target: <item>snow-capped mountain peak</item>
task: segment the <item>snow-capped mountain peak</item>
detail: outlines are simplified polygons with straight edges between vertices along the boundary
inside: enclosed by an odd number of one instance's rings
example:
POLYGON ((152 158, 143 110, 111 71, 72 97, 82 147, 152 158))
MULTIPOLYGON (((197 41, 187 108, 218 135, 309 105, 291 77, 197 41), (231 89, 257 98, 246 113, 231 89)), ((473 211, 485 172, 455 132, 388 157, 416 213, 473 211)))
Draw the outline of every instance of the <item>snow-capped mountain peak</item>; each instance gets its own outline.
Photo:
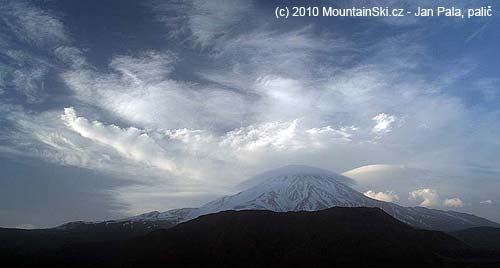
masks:
POLYGON ((166 220, 175 224, 195 218, 199 216, 227 210, 269 210, 278 212, 295 211, 311 211, 320 210, 332 207, 376 207, 380 208, 397 219, 410 225, 420 228, 448 231, 480 226, 500 226, 498 224, 476 216, 452 211, 443 211, 417 207, 403 207, 398 205, 369 198, 346 185, 352 182, 350 178, 320 169, 303 166, 288 166, 263 173, 250 179, 248 185, 254 185, 234 195, 222 197, 197 208, 191 208, 175 209, 160 213, 156 212, 144 214, 123 220, 138 220, 142 221, 161 220, 166 220))
POLYGON ((337 176, 334 174, 301 171, 296 173, 284 172, 281 169, 280 172, 269 174, 272 175, 263 180, 258 185, 234 195, 221 198, 213 201, 200 208, 200 209, 210 213, 222 210, 261 209, 270 210, 279 212, 305 210, 310 211, 319 210, 336 206, 350 207, 355 206, 368 205, 369 200, 361 194, 338 181, 337 176))

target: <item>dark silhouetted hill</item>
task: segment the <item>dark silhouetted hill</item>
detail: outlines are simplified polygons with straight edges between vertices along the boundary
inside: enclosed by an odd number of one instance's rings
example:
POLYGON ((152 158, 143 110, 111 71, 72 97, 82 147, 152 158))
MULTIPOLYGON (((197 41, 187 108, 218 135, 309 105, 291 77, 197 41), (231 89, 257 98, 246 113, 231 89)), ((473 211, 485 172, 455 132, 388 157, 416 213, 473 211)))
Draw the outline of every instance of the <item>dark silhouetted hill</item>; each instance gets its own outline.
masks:
POLYGON ((456 238, 443 232, 416 229, 397 220, 378 208, 342 208, 338 207, 315 212, 275 212, 259 210, 227 211, 203 216, 168 229, 154 231, 144 236, 122 241, 76 241, 42 254, 24 255, 20 254, 2 258, 7 264, 15 263, 15 267, 107 267, 302 267, 468 267, 472 265, 481 265, 477 267, 500 264, 500 260, 489 252, 485 253, 475 251, 456 238))
POLYGON ((471 228, 450 233, 452 235, 461 240, 470 246, 479 249, 493 249, 500 250, 500 228, 488 227, 477 227, 475 228, 471 228))

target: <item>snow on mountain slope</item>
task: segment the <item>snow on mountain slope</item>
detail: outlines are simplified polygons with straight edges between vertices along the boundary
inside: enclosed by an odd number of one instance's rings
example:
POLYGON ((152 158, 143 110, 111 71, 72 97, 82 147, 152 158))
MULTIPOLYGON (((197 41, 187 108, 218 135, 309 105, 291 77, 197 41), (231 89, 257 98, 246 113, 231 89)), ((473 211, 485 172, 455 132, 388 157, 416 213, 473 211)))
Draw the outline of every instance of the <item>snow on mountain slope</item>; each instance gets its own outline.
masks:
POLYGON ((332 176, 321 174, 282 174, 272 177, 249 189, 232 196, 227 196, 213 201, 199 208, 204 212, 210 213, 223 210, 261 209, 279 212, 294 211, 314 211, 336 206, 344 207, 363 206, 368 206, 373 205, 372 200, 365 197, 360 193, 339 182, 332 176))
POLYGON ((199 208, 183 208, 179 209, 174 209, 163 212, 155 211, 142 214, 136 216, 123 219, 120 221, 150 221, 163 220, 167 220, 175 224, 188 220, 195 218, 203 214, 199 214, 199 208))
POLYGON ((347 181, 345 177, 325 170, 300 166, 291 166, 268 172, 257 177, 259 181, 256 185, 235 195, 222 197, 206 204, 199 208, 192 208, 176 209, 163 212, 153 212, 126 219, 124 220, 168 220, 174 223, 178 223, 192 219, 199 216, 227 210, 269 210, 278 212, 295 211, 311 211, 320 210, 332 207, 378 207, 399 220, 415 227, 429 229, 448 231, 481 226, 495 226, 500 227, 500 225, 482 218, 467 214, 450 211, 444 211, 415 207, 404 207, 391 203, 375 200, 365 196, 340 181, 347 181))

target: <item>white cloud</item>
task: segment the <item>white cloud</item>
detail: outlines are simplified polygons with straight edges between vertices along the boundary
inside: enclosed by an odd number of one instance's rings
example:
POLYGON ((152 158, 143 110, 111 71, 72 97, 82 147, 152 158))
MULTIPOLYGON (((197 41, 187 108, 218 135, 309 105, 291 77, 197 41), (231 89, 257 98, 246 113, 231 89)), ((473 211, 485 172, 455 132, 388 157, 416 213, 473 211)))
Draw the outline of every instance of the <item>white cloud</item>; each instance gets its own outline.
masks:
POLYGON ((173 69, 173 65, 175 61, 175 56, 168 53, 159 53, 151 51, 147 51, 136 57, 128 56, 120 56, 113 58, 110 64, 110 67, 120 73, 123 79, 136 85, 141 86, 147 83, 161 82, 173 69))
POLYGON ((37 66, 35 67, 15 70, 13 73, 13 83, 16 89, 24 95, 26 96, 28 103, 35 103, 43 101, 47 97, 47 93, 45 92, 44 83, 45 76, 48 72, 48 68, 41 66, 37 66))
POLYGON ((181 184, 201 180, 205 182, 200 187, 227 182, 221 189, 237 183, 247 177, 242 175, 252 166, 262 164, 263 159, 268 159, 267 163, 287 164, 291 152, 312 153, 326 151, 333 146, 349 143, 349 137, 356 128, 350 127, 335 128, 331 126, 316 128, 308 128, 302 125, 299 120, 281 123, 267 123, 239 128, 220 134, 206 130, 184 129, 142 129, 134 127, 123 127, 90 120, 77 114, 74 108, 66 108, 60 118, 68 129, 44 129, 36 127, 36 120, 41 121, 46 119, 37 119, 18 117, 17 121, 26 129, 35 133, 35 138, 49 148, 43 151, 43 158, 66 165, 74 165, 118 173, 127 173, 134 176, 139 172, 138 165, 148 169, 145 174, 156 176, 161 173, 153 170, 166 171, 171 175, 184 178, 181 184))
MULTIPOLYGON (((258 23, 259 27, 234 31, 236 24, 250 5, 241 1, 171 1, 158 7, 159 15, 168 23, 188 34, 194 43, 203 46, 185 60, 168 51, 140 51, 112 57, 107 68, 92 67, 85 57, 86 51, 71 44, 63 24, 58 18, 46 12, 12 1, 16 17, 7 24, 20 40, 52 52, 57 62, 66 64, 62 76, 72 93, 68 101, 80 114, 68 109, 60 120, 58 111, 40 112, 28 111, 7 117, 8 122, 17 127, 11 137, 1 132, 2 139, 8 141, 16 152, 28 153, 65 165, 74 165, 101 170, 140 174, 147 168, 147 175, 163 181, 172 172, 190 175, 175 179, 191 184, 194 178, 203 178, 199 184, 213 185, 217 182, 235 183, 247 175, 268 168, 291 163, 305 163, 340 171, 373 162, 403 164, 428 168, 449 164, 462 168, 464 152, 474 154, 471 161, 488 166, 498 166, 495 146, 483 146, 496 144, 498 114, 480 115, 446 90, 470 72, 472 64, 459 62, 453 70, 448 70, 450 64, 432 64, 425 56, 426 50, 415 33, 379 38, 373 46, 359 45, 365 42, 349 42, 349 36, 339 36, 314 25, 296 28, 275 28, 276 24, 258 23), (175 70, 178 63, 191 63, 188 69, 175 70), (385 139, 374 144, 373 138, 390 132, 385 139), (419 71, 430 66, 434 75, 419 71)), ((362 192, 372 189, 391 189, 400 193, 423 187, 437 189, 436 182, 450 182, 442 176, 432 177, 433 183, 420 184, 420 179, 429 179, 427 175, 405 168, 404 174, 395 176, 395 168, 383 169, 391 178, 375 186, 368 180, 362 192)), ((30 89, 25 92, 35 96, 41 88, 44 72, 35 67, 49 64, 31 63, 9 71, 18 73, 16 88, 30 89)), ((443 206, 433 189, 416 190, 413 198, 425 206, 443 206)), ((9 50, 12 61, 19 62, 34 58, 30 53, 9 50)), ((495 83, 482 84, 494 98, 495 83)), ((183 192, 195 195, 198 191, 191 189, 183 192)), ((6 84, 1 81, 0 87, 6 90, 6 84)), ((389 194, 372 191, 374 195, 389 194)), ((8 41, 0 40, 2 46, 8 41)))
POLYGON ((75 47, 67 46, 60 46, 53 50, 54 55, 55 55, 59 60, 75 69, 88 67, 89 65, 85 57, 83 52, 79 49, 75 47))
POLYGON ((172 70, 175 57, 169 53, 147 52, 136 57, 126 56, 120 56, 113 59, 110 64, 111 73, 99 73, 90 68, 77 69, 66 72, 62 76, 67 85, 75 92, 78 99, 85 104, 97 106, 107 111, 133 125, 150 128, 198 128, 203 127, 224 128, 233 127, 240 124, 245 112, 239 108, 248 105, 242 95, 231 91, 196 84, 173 80, 167 77, 172 70))
MULTIPOLYGON (((207 85, 177 81, 170 77, 177 61, 176 56, 168 52, 148 52, 135 55, 116 56, 109 64, 110 71, 100 72, 91 67, 79 67, 64 73, 63 78, 83 104, 96 106, 108 112, 111 118, 117 117, 122 123, 146 133, 158 145, 153 158, 172 162, 178 170, 209 183, 225 181, 227 186, 235 183, 254 171, 278 165, 299 162, 340 170, 375 159, 388 162, 404 161, 419 156, 407 152, 437 151, 437 139, 444 137, 440 133, 461 116, 464 108, 455 99, 421 92, 428 81, 413 77, 404 82, 380 65, 363 65, 337 72, 326 68, 335 75, 333 80, 319 71, 312 78, 309 63, 324 52, 324 48, 314 46, 317 39, 306 30, 293 32, 285 32, 274 37, 270 34, 241 35, 239 40, 218 47, 216 58, 220 60, 243 51, 245 61, 226 68, 215 68, 209 73, 203 73, 203 77, 215 83, 207 85), (378 144, 369 143, 373 136, 391 132, 395 123, 404 120, 405 124, 387 140, 378 144), (282 40, 295 49, 290 55, 273 47, 282 40), (397 106, 403 106, 411 113, 401 118, 379 111, 394 111, 398 114, 397 106), (401 98, 384 101, 394 94, 400 94, 401 98), (430 115, 429 110, 438 111, 439 116, 430 115), (427 128, 419 128, 424 122, 427 128), (264 53, 249 53, 258 50, 264 53), (293 40, 301 41, 294 45, 293 40)), ((153 160, 127 156, 119 153, 130 160, 150 165, 153 160)), ((398 192, 407 192, 419 184, 412 184, 411 188, 398 192)), ((422 205, 430 204, 423 199, 422 205)), ((120 128, 123 132, 129 128, 120 128)))
POLYGON ((425 188, 427 189, 421 189, 413 191, 409 193, 409 200, 415 201, 419 201, 420 202, 419 206, 426 207, 435 207, 440 205, 439 196, 436 190, 425 188))
POLYGON ((181 35, 187 32, 192 36, 193 41, 197 44, 204 46, 211 44, 213 40, 228 33, 237 23, 245 18, 244 13, 249 12, 252 6, 251 1, 241 0, 225 1, 227 0, 214 0, 210 1, 198 0, 186 0, 182 1, 154 1, 152 7, 159 20, 165 22, 167 27, 172 27, 172 25, 177 25, 170 32, 176 35, 181 35))
POLYGON ((452 207, 456 208, 463 207, 464 205, 463 201, 459 198, 448 198, 450 199, 446 199, 443 201, 443 205, 446 207, 452 207))
POLYGON ((486 205, 490 205, 494 203, 493 202, 492 200, 483 200, 485 201, 480 201, 480 204, 486 205))
POLYGON ((61 118, 67 126, 84 137, 113 148, 125 157, 134 160, 139 161, 151 166, 174 173, 180 173, 174 162, 169 159, 163 149, 145 131, 132 127, 124 129, 114 125, 105 125, 96 121, 90 122, 85 118, 77 116, 74 108, 65 108, 64 113, 61 118))
POLYGON ((364 192, 364 195, 371 198, 382 201, 389 202, 395 202, 399 200, 399 196, 393 192, 392 191, 380 192, 375 192, 371 190, 364 192))
POLYGON ((427 188, 425 189, 421 189, 413 191, 409 193, 409 200, 416 201, 420 202, 419 206, 426 207, 442 207, 440 206, 451 208, 449 207, 455 208, 459 208, 464 206, 463 201, 459 198, 446 198, 441 202, 440 196, 436 190, 427 188))
MULTIPOLYGON (((9 60, 0 63, 0 67, 2 70, 1 84, 10 90, 14 90, 24 96, 27 103, 39 103, 44 101, 48 96, 48 90, 45 85, 46 76, 54 66, 50 61, 34 52, 10 48, 3 51, 0 50, 0 55, 5 56, 9 60)), ((17 47, 14 43, 9 45, 13 47, 17 47)))
POLYGON ((396 118, 394 115, 390 115, 383 113, 381 113, 372 118, 372 120, 376 123, 372 130, 373 132, 378 133, 387 133, 392 131, 392 125, 395 121, 396 123, 396 118))
POLYGON ((253 125, 234 130, 227 133, 221 143, 223 145, 227 145, 237 150, 255 151, 265 149, 270 150, 287 151, 315 149, 325 147, 329 144, 350 141, 351 133, 355 131, 356 127, 344 127, 336 129, 331 126, 327 126, 319 128, 314 128, 308 129, 301 126, 300 121, 296 119, 290 122, 280 123, 275 122, 258 125, 253 125))
POLYGON ((16 226, 13 228, 24 229, 28 230, 32 229, 34 229, 37 227, 31 224, 20 224, 16 226))
POLYGON ((21 0, 19 1, 3 1, 0 7, 0 23, 3 27, 0 31, 2 41, 0 41, 0 56, 3 60, 0 63, 0 89, 7 90, 5 89, 14 90, 23 95, 23 102, 30 104, 41 103, 49 96, 48 91, 45 87, 46 76, 54 66, 50 59, 50 55, 45 54, 50 53, 53 48, 69 41, 64 25, 55 15, 48 11, 39 8, 28 1, 21 0))
MULTIPOLYGON (((372 118, 381 110, 393 110, 397 107, 406 107, 410 114, 404 116, 405 124, 397 134, 379 144, 387 149, 382 153, 378 145, 365 145, 369 151, 380 153, 380 157, 400 161, 395 155, 405 154, 416 148, 407 148, 415 145, 424 150, 437 150, 434 140, 444 136, 439 132, 448 126, 461 115, 463 107, 444 96, 431 96, 421 92, 429 82, 419 78, 401 79, 396 70, 390 71, 384 65, 359 64, 354 67, 337 71, 338 66, 312 64, 327 53, 346 52, 345 41, 312 35, 311 28, 306 27, 299 30, 275 33, 264 31, 235 36, 223 44, 217 44, 214 49, 220 53, 215 58, 226 64, 222 67, 216 65, 211 72, 202 72, 203 77, 215 83, 208 85, 189 83, 172 79, 170 72, 175 68, 176 58, 168 52, 152 52, 139 54, 135 56, 117 56, 110 62, 110 72, 100 73, 91 69, 77 69, 64 73, 63 78, 82 103, 99 107, 128 124, 145 129, 200 129, 223 133, 234 130, 239 126, 263 126, 268 123, 289 122, 301 117, 311 136, 329 135, 339 139, 364 142, 373 140, 372 132, 378 135, 392 131, 395 123, 404 119, 383 112, 372 118), (337 132, 322 130, 320 134, 314 132, 331 125, 337 132), (439 116, 428 116, 428 110, 439 110, 439 116), (356 131, 339 129, 354 124, 356 131), (386 101, 395 94, 402 95, 397 100, 386 101), (285 45, 293 51, 279 49, 279 45, 285 45), (157 71, 158 75, 146 75, 157 71), (428 106, 434 107, 430 109, 422 108, 428 106), (426 129, 420 126, 426 123, 426 129)), ((418 158, 419 154, 410 157, 418 158)))
POLYGON ((221 136, 217 136, 205 130, 179 129, 173 129, 162 131, 154 130, 146 131, 133 127, 123 128, 113 125, 106 125, 97 121, 91 122, 83 117, 78 117, 73 108, 66 108, 61 117, 67 126, 84 137, 112 147, 129 158, 145 162, 166 170, 174 171, 175 165, 166 157, 169 149, 181 150, 185 153, 191 154, 207 152, 211 150, 215 153, 222 151, 226 154, 244 155, 261 152, 271 152, 305 150, 314 150, 324 148, 331 144, 349 142, 350 132, 355 131, 355 127, 345 127, 336 129, 331 126, 327 126, 319 128, 305 128, 300 124, 300 120, 282 123, 275 122, 239 128, 228 132, 221 136), (176 141, 181 143, 175 144, 171 143, 164 143, 167 141, 176 141))
POLYGON ((267 82, 278 87, 282 85, 299 85, 302 93, 318 90, 316 86, 318 77, 322 77, 321 81, 325 82, 326 78, 338 67, 330 65, 328 58, 344 59, 346 52, 355 50, 354 45, 339 37, 318 36, 313 34, 314 27, 306 26, 295 30, 281 31, 262 29, 253 30, 247 33, 237 35, 216 44, 213 49, 214 53, 213 57, 219 61, 232 63, 229 65, 225 64, 220 66, 218 71, 203 71, 204 76, 216 82, 222 83, 241 88, 253 88, 251 85, 258 81, 257 87, 267 82))
POLYGON ((144 175, 141 179, 147 180, 148 175, 145 175, 144 168, 137 165, 118 154, 116 150, 111 147, 102 145, 82 136, 66 126, 61 118, 60 111, 51 111, 38 114, 29 114, 22 110, 16 110, 7 112, 7 117, 12 126, 12 131, 5 133, 5 139, 9 140, 10 153, 21 156, 38 157, 52 163, 63 165, 77 166, 104 172, 127 173, 134 175, 140 174, 144 175))
POLYGON ((4 2, 0 8, 0 13, 3 20, 16 35, 18 39, 42 47, 49 47, 63 43, 70 42, 63 23, 52 14, 44 10, 31 6, 25 1, 8 1, 4 2))

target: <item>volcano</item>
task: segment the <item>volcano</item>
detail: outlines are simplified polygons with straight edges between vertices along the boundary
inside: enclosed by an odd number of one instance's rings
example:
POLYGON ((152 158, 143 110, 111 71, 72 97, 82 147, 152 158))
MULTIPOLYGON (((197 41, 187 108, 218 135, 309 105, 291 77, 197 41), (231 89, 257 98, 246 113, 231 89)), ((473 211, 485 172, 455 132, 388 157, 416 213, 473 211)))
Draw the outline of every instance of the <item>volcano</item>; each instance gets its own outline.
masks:
POLYGON ((234 195, 226 196, 210 202, 198 208, 191 208, 175 209, 164 212, 152 212, 125 219, 127 221, 148 221, 167 220, 175 224, 196 218, 203 215, 230 210, 267 210, 277 212, 304 211, 316 211, 334 207, 377 207, 399 220, 416 228, 445 231, 452 231, 482 226, 500 227, 500 224, 473 215, 452 211, 444 211, 419 207, 405 207, 392 203, 372 199, 348 186, 354 182, 347 177, 322 169, 305 166, 293 165, 269 171, 254 177, 242 184, 251 187, 234 195))

